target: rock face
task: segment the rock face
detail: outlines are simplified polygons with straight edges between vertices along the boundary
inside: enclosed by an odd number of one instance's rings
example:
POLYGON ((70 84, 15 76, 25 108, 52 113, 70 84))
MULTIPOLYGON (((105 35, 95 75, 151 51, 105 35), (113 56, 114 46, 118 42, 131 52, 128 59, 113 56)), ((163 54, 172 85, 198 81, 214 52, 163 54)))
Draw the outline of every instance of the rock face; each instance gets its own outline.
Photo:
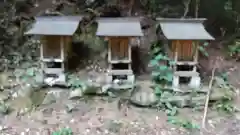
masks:
POLYGON ((132 99, 130 99, 133 104, 140 106, 146 107, 151 106, 157 103, 157 96, 156 98, 155 93, 152 92, 140 91, 136 93, 130 98, 132 99))
POLYGON ((7 91, 4 91, 0 92, 0 101, 5 101, 9 99, 10 97, 10 93, 7 91))
POLYGON ((44 99, 42 103, 42 105, 48 105, 56 102, 56 96, 52 93, 48 93, 44 99))
POLYGON ((9 88, 13 85, 14 85, 8 77, 9 77, 8 73, 0 73, 0 87, 1 89, 5 88, 9 88))
POLYGON ((137 91, 136 89, 136 91, 131 98, 130 101, 134 104, 138 106, 146 107, 156 104, 157 102, 158 101, 156 96, 153 90, 150 88, 151 84, 150 82, 144 81, 143 82, 139 82, 141 86, 137 91))

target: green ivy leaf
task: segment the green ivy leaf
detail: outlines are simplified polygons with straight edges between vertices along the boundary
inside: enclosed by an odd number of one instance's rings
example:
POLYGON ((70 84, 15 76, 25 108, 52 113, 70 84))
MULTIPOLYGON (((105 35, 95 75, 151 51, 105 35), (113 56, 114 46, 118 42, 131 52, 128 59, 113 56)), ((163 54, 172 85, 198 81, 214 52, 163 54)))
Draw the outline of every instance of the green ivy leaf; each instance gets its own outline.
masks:
POLYGON ((153 53, 157 53, 162 49, 159 47, 157 47, 153 49, 153 53))
POLYGON ((168 102, 165 103, 165 104, 168 109, 172 109, 173 108, 171 104, 168 102))
POLYGON ((156 66, 160 63, 156 60, 151 60, 150 62, 150 66, 156 66))
POLYGON ((209 44, 208 42, 205 42, 204 41, 203 46, 207 47, 209 44))
POLYGON ((157 95, 161 95, 162 91, 161 93, 161 88, 158 86, 156 86, 154 90, 155 90, 155 94, 157 95))
POLYGON ((164 56, 160 54, 158 55, 153 59, 160 61, 158 60, 162 60, 164 57, 164 56))
POLYGON ((169 66, 170 64, 171 66, 176 64, 176 62, 172 60, 170 60, 169 62, 169 66))
POLYGON ((172 82, 173 78, 173 74, 172 73, 168 73, 165 78, 167 81, 172 82))
POLYGON ((172 124, 178 124, 179 123, 179 119, 175 117, 168 117, 167 121, 172 124))
POLYGON ((192 123, 192 128, 196 129, 200 129, 200 126, 198 124, 192 123))
POLYGON ((160 74, 160 72, 154 72, 153 70, 152 75, 154 77, 158 77, 160 74))
POLYGON ((202 53, 206 56, 208 57, 209 56, 205 49, 203 48, 205 47, 199 46, 198 48, 200 51, 202 53))
POLYGON ((60 133, 59 132, 56 132, 52 133, 52 135, 60 135, 60 133))
POLYGON ((170 115, 173 116, 175 116, 177 113, 177 107, 174 106, 171 111, 170 115))
POLYGON ((34 76, 34 69, 33 68, 29 68, 28 70, 27 68, 26 74, 29 76, 34 76))
POLYGON ((170 60, 170 58, 166 56, 163 56, 162 60, 170 60))
POLYGON ((168 69, 169 68, 165 65, 161 65, 163 66, 159 66, 159 70, 164 71, 168 69))

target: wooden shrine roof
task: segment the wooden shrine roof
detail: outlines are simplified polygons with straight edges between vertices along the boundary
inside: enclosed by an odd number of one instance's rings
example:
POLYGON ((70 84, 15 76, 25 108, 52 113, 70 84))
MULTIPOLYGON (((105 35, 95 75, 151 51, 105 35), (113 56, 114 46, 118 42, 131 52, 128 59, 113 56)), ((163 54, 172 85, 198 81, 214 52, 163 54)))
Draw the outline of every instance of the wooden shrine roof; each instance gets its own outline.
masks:
POLYGON ((82 16, 42 16, 40 17, 36 17, 35 20, 36 20, 31 29, 24 34, 29 35, 59 35, 70 36, 74 34, 78 27, 80 20, 81 22, 82 16))
POLYGON ((140 19, 139 18, 129 17, 118 17, 116 18, 101 18, 97 19, 98 25, 98 26, 96 34, 98 36, 143 36, 143 34, 140 23, 140 19))
POLYGON ((170 40, 214 40, 214 38, 206 31, 204 26, 203 23, 206 19, 202 18, 198 19, 184 19, 166 18, 157 18, 158 22, 159 21, 161 28, 162 31, 165 37, 170 40))

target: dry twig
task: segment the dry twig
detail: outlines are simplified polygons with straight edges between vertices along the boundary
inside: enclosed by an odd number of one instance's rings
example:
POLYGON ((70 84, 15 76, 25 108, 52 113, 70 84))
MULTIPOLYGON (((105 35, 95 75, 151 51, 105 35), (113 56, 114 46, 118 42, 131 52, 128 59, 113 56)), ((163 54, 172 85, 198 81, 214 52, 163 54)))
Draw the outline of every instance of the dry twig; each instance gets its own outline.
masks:
POLYGON ((216 60, 214 66, 212 70, 211 79, 209 83, 207 95, 204 108, 204 113, 202 121, 202 128, 206 130, 207 132, 206 126, 205 128, 206 119, 208 108, 209 101, 211 93, 213 83, 215 75, 216 68, 218 67, 218 62, 219 58, 216 58, 216 60))
POLYGON ((183 18, 185 18, 187 15, 189 11, 189 6, 191 2, 191 0, 184 0, 183 3, 185 7, 184 13, 182 17, 183 18))

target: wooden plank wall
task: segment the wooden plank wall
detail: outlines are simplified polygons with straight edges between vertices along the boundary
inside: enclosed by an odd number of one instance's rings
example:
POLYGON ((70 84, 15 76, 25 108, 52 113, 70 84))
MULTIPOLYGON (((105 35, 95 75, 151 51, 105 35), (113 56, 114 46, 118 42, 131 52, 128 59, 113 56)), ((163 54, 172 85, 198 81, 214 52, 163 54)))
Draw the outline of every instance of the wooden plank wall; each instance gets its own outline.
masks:
POLYGON ((64 43, 64 50, 65 56, 64 54, 65 58, 66 58, 70 56, 71 56, 72 50, 72 43, 71 45, 72 41, 72 37, 70 36, 65 36, 63 37, 64 43))
POLYGON ((172 55, 171 53, 172 57, 174 57, 176 50, 178 53, 178 60, 187 61, 193 61, 194 57, 195 49, 194 44, 195 46, 194 41, 188 40, 175 40, 174 42, 173 40, 171 45, 172 55))
MULTIPOLYGON (((43 46, 43 54, 44 58, 61 58, 61 36, 43 36, 42 40, 43 46)), ((63 36, 64 52, 64 53, 65 59, 71 51, 71 40, 72 42, 71 36, 63 36)))
POLYGON ((43 58, 61 58, 61 54, 60 43, 61 43, 60 36, 44 36, 43 39, 43 58))
POLYGON ((127 37, 124 38, 120 37, 121 38, 115 37, 117 38, 109 38, 109 45, 111 46, 111 50, 112 58, 128 58, 129 52, 128 53, 129 38, 127 37))

